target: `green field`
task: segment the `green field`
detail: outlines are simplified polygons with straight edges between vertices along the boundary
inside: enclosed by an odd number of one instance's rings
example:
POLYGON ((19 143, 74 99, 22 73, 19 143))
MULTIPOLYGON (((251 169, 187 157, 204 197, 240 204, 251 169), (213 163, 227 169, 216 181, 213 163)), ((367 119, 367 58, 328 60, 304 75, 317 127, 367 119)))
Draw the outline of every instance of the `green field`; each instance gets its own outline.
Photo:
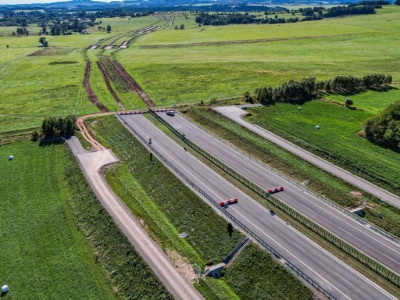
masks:
POLYGON ((65 145, 47 145, 41 148, 36 142, 19 142, 0 147, 0 171, 2 175, 0 179, 1 196, 0 225, 0 234, 2 238, 0 276, 0 283, 9 285, 10 291, 4 299, 50 299, 75 299, 127 299, 133 296, 137 299, 173 299, 168 293, 98 201, 89 188, 75 160, 65 145), (9 161, 7 156, 14 155, 14 159, 9 161))
POLYGON ((6 299, 48 299, 49 294, 54 299, 65 299, 67 291, 69 299, 114 299, 112 291, 100 266, 94 262, 93 255, 84 240, 76 225, 76 221, 68 203, 68 197, 77 197, 76 192, 64 183, 64 163, 69 154, 65 146, 59 146, 39 147, 37 143, 23 142, 0 147, 0 174, 1 203, 0 218, 0 233, 2 240, 0 258, 3 263, 0 266, 0 283, 9 285, 10 292, 6 299), (15 160, 8 161, 8 155, 13 154, 15 160))
MULTIPOLYGON (((382 9, 375 15, 328 19, 312 22, 301 22, 297 24, 209 26, 189 26, 184 30, 163 30, 142 37, 128 49, 118 53, 118 59, 158 105, 186 102, 197 102, 214 98, 242 95, 247 91, 252 92, 261 85, 276 86, 287 80, 313 76, 320 80, 331 78, 337 75, 348 75, 361 76, 371 73, 391 74, 396 84, 400 81, 400 73, 397 67, 398 54, 396 50, 400 39, 398 32, 400 28, 400 7, 389 6, 382 9)), ((194 21, 195 16, 188 16, 194 21)))
MULTIPOLYGON (((40 126, 42 119, 46 116, 65 116, 70 114, 83 115, 98 112, 97 108, 89 102, 82 86, 85 68, 84 51, 88 46, 96 44, 102 45, 103 41, 107 39, 112 40, 114 36, 136 30, 159 21, 155 16, 128 19, 130 18, 100 19, 103 25, 111 24, 112 28, 112 33, 100 31, 96 27, 89 30, 90 34, 75 34, 63 36, 45 36, 50 46, 46 49, 39 47, 39 36, 19 37, 13 37, 6 34, 11 34, 13 28, 2 28, 0 35, 0 81, 2 88, 0 95, 0 133, 20 129, 40 126)), ((107 90, 94 62, 92 83, 95 91, 101 101, 111 110, 120 109, 107 90)), ((138 96, 130 92, 121 97, 127 108, 137 108, 143 105, 138 96)))

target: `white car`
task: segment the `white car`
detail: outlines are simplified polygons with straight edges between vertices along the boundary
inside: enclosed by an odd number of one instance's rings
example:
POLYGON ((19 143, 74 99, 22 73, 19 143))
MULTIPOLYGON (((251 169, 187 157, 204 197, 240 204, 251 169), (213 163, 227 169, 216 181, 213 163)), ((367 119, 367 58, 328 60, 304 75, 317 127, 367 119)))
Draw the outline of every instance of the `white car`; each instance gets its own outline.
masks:
POLYGON ((170 116, 174 116, 175 115, 175 111, 173 110, 168 110, 167 109, 166 114, 170 116))

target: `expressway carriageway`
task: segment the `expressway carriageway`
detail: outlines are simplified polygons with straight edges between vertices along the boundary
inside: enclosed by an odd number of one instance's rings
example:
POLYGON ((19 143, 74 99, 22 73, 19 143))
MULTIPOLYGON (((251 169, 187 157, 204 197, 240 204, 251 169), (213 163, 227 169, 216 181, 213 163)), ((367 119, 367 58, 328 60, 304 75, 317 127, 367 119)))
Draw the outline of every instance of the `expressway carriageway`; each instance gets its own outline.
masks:
POLYGON ((323 170, 332 174, 337 177, 342 179, 359 188, 400 209, 400 197, 380 187, 337 166, 318 156, 313 154, 302 148, 261 127, 257 126, 246 121, 242 118, 247 112, 237 106, 228 106, 224 107, 216 107, 214 110, 240 125, 283 148, 284 149, 315 165, 323 170))
POLYGON ((320 285, 337 299, 396 299, 395 297, 356 271, 345 264, 276 216, 271 216, 265 208, 238 189, 196 158, 170 138, 142 115, 119 116, 122 123, 126 124, 128 129, 132 128, 146 141, 150 136, 152 140, 152 146, 194 183, 215 200, 219 202, 236 196, 240 202, 227 208, 230 213, 277 251, 283 256, 320 285))
POLYGON ((227 144, 216 138, 178 114, 173 117, 169 116, 164 113, 157 114, 193 142, 218 159, 245 177, 266 190, 276 187, 284 186, 285 191, 273 194, 278 199, 296 210, 317 224, 359 250, 395 273, 400 275, 400 244, 388 238, 366 226, 315 196, 307 192, 306 189, 289 181, 227 144))

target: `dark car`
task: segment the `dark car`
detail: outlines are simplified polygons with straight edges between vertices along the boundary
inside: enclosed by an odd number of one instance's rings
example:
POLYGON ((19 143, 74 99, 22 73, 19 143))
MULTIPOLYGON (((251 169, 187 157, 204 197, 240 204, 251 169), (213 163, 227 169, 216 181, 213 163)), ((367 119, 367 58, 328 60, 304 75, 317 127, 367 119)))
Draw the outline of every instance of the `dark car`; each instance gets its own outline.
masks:
POLYGON ((269 212, 271 216, 274 216, 275 214, 276 213, 272 210, 269 211, 269 212))

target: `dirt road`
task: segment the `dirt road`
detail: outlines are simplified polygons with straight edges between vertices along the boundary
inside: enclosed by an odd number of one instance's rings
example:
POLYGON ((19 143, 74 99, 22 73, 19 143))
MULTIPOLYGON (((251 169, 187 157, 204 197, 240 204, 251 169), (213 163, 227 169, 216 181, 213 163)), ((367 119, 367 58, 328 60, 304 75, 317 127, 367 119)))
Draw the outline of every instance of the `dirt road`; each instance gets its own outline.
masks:
POLYGON ((111 150, 105 149, 95 152, 85 151, 76 137, 72 137, 67 142, 71 150, 77 159, 83 172, 93 191, 103 206, 108 212, 135 248, 147 263, 156 275, 169 291, 175 298, 184 300, 189 299, 204 299, 197 291, 192 284, 188 282, 180 275, 166 255, 150 237, 133 216, 130 211, 114 192, 110 188, 103 177, 100 173, 101 168, 106 165, 119 161, 114 155, 111 150))

